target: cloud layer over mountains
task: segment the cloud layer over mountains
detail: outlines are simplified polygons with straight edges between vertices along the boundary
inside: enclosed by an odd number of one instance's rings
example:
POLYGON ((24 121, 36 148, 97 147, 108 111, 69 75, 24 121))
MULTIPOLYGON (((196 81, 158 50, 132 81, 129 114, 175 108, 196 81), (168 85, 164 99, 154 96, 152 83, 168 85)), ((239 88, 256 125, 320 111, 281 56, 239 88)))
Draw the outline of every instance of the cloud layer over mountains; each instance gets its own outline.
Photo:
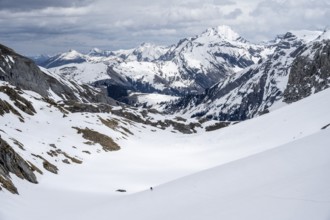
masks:
POLYGON ((92 47, 98 47, 104 49, 132 48, 143 42, 151 42, 166 45, 174 43, 181 38, 199 33, 209 27, 225 24, 230 26, 247 39, 254 42, 270 39, 279 34, 291 29, 323 29, 327 27, 330 14, 330 3, 326 0, 263 0, 253 0, 249 1, 235 0, 162 0, 155 1, 147 0, 136 1, 132 0, 115 0, 111 1, 101 0, 75 0, 67 1, 61 0, 57 1, 43 0, 0 0, 0 38, 1 42, 10 46, 22 53, 29 55, 41 53, 54 53, 72 48, 84 51, 88 50, 92 47))

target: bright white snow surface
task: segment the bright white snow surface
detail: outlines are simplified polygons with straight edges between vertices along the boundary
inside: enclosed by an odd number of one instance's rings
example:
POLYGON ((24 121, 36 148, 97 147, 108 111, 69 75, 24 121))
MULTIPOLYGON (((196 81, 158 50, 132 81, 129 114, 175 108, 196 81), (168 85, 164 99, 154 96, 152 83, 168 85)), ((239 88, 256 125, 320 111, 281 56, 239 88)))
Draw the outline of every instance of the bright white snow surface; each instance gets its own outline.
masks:
POLYGON ((162 110, 161 104, 167 102, 173 101, 178 99, 178 97, 167 95, 152 93, 153 94, 143 93, 134 93, 130 94, 133 95, 137 96, 138 102, 141 104, 146 104, 147 106, 151 106, 154 108, 158 110, 162 110))
POLYGON ((206 133, 202 132, 192 135, 175 134, 168 131, 153 131, 136 127, 135 134, 126 140, 122 139, 118 142, 122 147, 121 151, 93 154, 80 165, 61 167, 59 175, 50 175, 38 176, 40 183, 35 185, 13 179, 20 192, 19 197, 6 192, 1 192, 0 201, 0 220, 13 220, 30 219, 39 220, 77 219, 82 220, 99 219, 145 219, 170 220, 181 219, 213 219, 240 220, 253 219, 282 220, 328 220, 330 216, 330 128, 320 129, 330 123, 330 90, 328 89, 296 103, 284 107, 262 116, 217 131, 206 133), (125 188, 128 193, 116 193, 114 189, 125 188), (153 191, 148 190, 150 186, 154 187, 153 191))
POLYGON ((108 66, 106 64, 99 62, 100 63, 96 63, 84 62, 86 63, 74 64, 68 64, 58 67, 51 68, 50 70, 55 73, 54 75, 58 74, 59 75, 67 79, 71 80, 75 80, 79 82, 86 83, 91 83, 96 81, 105 79, 109 79, 109 75, 107 74, 107 70, 108 66))

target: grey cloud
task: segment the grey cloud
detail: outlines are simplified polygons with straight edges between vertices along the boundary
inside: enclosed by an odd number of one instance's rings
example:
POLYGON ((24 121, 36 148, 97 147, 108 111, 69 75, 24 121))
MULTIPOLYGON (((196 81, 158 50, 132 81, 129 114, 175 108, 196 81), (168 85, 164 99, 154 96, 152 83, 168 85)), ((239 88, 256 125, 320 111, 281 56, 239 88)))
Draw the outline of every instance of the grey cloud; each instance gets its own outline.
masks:
POLYGON ((242 14, 243 14, 242 10, 238 8, 235 9, 235 10, 229 13, 224 16, 226 19, 235 19, 242 14))
POLYGON ((214 0, 214 2, 213 0, 214 4, 219 5, 232 5, 236 4, 235 1, 229 0, 214 0))
POLYGON ((21 11, 26 11, 33 10, 42 9, 50 7, 62 7, 66 8, 69 7, 79 7, 84 6, 93 2, 93 0, 0 0, 0 10, 21 11))
POLYGON ((72 48, 83 51, 87 51, 94 46, 103 49, 125 49, 137 46, 143 42, 150 42, 165 45, 176 43, 181 38, 193 36, 200 33, 209 27, 225 24, 231 26, 246 39, 256 42, 262 39, 272 38, 276 35, 294 29, 315 29, 321 26, 325 27, 330 15, 330 4, 325 0, 266 0, 250 0, 248 2, 241 0, 138 0, 60 0, 0 0, 0 41, 26 54, 47 53, 60 52, 72 48), (52 9, 41 10, 50 7, 52 9))
POLYGON ((289 17, 291 15, 286 13, 292 13, 295 15, 297 14, 294 12, 298 12, 303 16, 309 11, 313 11, 320 10, 325 12, 329 10, 330 8, 330 2, 327 0, 288 0, 284 1, 278 0, 266 0, 268 1, 262 0, 257 6, 250 14, 253 16, 263 16, 269 13, 276 14, 285 14, 289 17))
POLYGON ((320 30, 324 28, 328 25, 328 20, 330 13, 330 4, 328 0, 268 0, 264 0, 259 2, 253 10, 249 13, 250 19, 254 24, 249 26, 248 30, 243 30, 246 28, 241 25, 241 30, 249 37, 257 39, 269 39, 273 37, 277 34, 283 34, 289 31, 305 29, 310 30, 320 30))
POLYGON ((277 13, 277 14, 289 9, 288 4, 287 6, 284 2, 280 2, 275 0, 267 0, 269 1, 264 1, 260 2, 257 6, 250 14, 250 15, 255 16, 259 16, 266 13, 267 14, 269 10, 270 11, 273 13, 277 13))

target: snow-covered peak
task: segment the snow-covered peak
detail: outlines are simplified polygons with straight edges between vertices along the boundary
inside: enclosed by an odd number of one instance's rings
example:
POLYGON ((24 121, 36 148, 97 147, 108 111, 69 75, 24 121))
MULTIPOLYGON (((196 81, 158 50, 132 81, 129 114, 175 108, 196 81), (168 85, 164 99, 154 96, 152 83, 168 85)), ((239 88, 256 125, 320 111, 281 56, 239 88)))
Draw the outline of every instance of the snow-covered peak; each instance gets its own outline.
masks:
POLYGON ((291 33, 297 37, 297 38, 302 40, 307 43, 312 41, 314 40, 322 34, 322 31, 318 31, 302 30, 294 30, 289 32, 291 33))
MULTIPOLYGON (((43 61, 41 66, 48 68, 52 68, 52 67, 64 65, 70 63, 81 63, 86 61, 88 57, 88 56, 85 55, 78 52, 78 51, 71 49, 69 51, 55 56, 51 57, 45 61, 43 61)), ((40 66, 40 63, 39 64, 40 66)))
POLYGON ((68 52, 61 54, 60 58, 64 60, 73 60, 84 57, 84 55, 73 49, 70 49, 68 52))
POLYGON ((168 48, 150 43, 143 43, 135 49, 133 51, 127 58, 128 61, 151 61, 157 59, 161 56, 165 54, 167 52, 168 48))
POLYGON ((98 55, 103 53, 103 50, 102 50, 98 48, 94 48, 90 50, 88 54, 89 55, 98 55))
POLYGON ((93 48, 90 52, 100 53, 104 52, 100 49, 98 48, 93 48))
POLYGON ((278 35, 277 35, 275 39, 265 42, 261 43, 264 45, 270 47, 277 47, 279 43, 280 43, 284 41, 294 41, 298 42, 307 43, 311 42, 317 39, 322 33, 322 31, 301 30, 300 30, 291 30, 284 34, 278 35))
POLYGON ((94 48, 92 49, 91 49, 87 55, 91 57, 106 57, 111 55, 115 55, 114 54, 112 51, 102 50, 98 48, 94 48))
POLYGON ((204 32, 203 32, 201 36, 205 37, 207 36, 211 37, 213 36, 217 36, 221 38, 222 39, 227 40, 234 41, 240 38, 240 35, 233 30, 232 31, 231 27, 225 25, 221 25, 221 26, 210 28, 209 28, 204 32))

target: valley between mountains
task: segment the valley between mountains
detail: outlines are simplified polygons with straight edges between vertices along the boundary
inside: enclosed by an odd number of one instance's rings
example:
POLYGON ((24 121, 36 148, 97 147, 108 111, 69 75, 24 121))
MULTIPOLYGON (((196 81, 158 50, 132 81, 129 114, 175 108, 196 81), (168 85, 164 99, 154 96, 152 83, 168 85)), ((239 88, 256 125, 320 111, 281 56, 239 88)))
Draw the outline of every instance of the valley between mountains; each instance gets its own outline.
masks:
POLYGON ((330 31, 290 31, 277 37, 271 41, 258 44, 249 42, 226 25, 208 29, 199 35, 179 40, 177 44, 170 46, 161 46, 145 43, 131 50, 108 51, 95 48, 86 54, 73 50, 53 56, 41 56, 28 58, 0 44, 0 220, 47 219, 99 219, 225 219, 229 220, 258 219, 280 220, 299 219, 328 219, 330 215, 330 176, 328 170, 330 163, 330 35, 330 31))

